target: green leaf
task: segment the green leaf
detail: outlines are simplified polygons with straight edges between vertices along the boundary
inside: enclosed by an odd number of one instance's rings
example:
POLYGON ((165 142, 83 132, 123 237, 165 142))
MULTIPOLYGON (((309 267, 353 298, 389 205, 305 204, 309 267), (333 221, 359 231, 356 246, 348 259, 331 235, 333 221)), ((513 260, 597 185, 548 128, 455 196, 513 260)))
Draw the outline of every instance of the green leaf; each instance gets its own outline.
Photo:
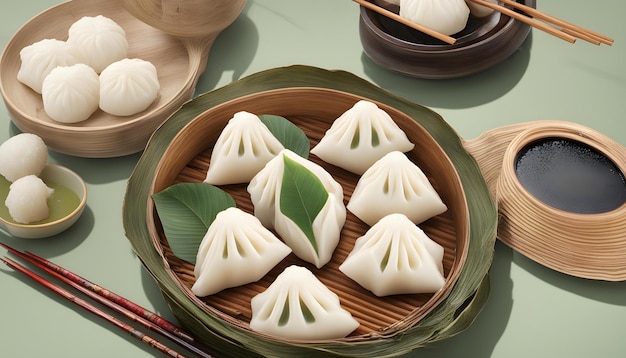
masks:
POLYGON ((258 116, 261 120, 275 137, 279 140, 283 147, 290 150, 304 158, 308 158, 309 154, 310 144, 309 140, 304 132, 298 127, 286 118, 279 116, 266 114, 258 116))
POLYGON ((181 183, 173 185, 162 191, 152 195, 160 219, 169 245, 175 255, 181 259, 195 264, 198 248, 209 227, 218 213, 230 207, 235 207, 235 200, 227 193, 212 185, 204 183, 181 183))
POLYGON ((318 177, 304 166, 289 158, 283 154, 284 168, 280 199, 280 208, 281 212, 295 223, 302 231, 311 243, 316 253, 318 253, 317 243, 313 230, 313 223, 315 219, 324 206, 328 198, 329 194, 318 177))

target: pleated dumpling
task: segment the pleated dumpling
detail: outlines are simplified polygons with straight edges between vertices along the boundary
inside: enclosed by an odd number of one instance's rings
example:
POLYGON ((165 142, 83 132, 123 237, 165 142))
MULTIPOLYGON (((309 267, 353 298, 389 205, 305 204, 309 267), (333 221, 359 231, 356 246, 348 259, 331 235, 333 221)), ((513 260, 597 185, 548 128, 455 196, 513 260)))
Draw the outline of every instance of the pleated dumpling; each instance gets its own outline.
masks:
POLYGON ((264 225, 275 230, 282 239, 293 251, 295 255, 319 268, 329 262, 339 241, 341 231, 346 219, 346 210, 343 200, 343 188, 324 168, 286 149, 273 159, 253 178, 248 186, 254 208, 255 214, 264 225), (309 190, 313 190, 315 194, 310 194, 309 190))
POLYGON ((221 133, 214 146, 211 156, 211 161, 204 181, 209 184, 218 185, 245 183, 249 182, 262 168, 284 148, 280 142, 263 123, 257 115, 242 111, 234 114, 221 133))
POLYGON ((196 280, 191 290, 195 295, 203 297, 219 292, 224 289, 238 286, 258 281, 291 252, 290 248, 281 241, 270 231, 263 227, 257 218, 237 208, 229 208, 217 214, 216 218, 209 228, 200 245, 194 270, 196 280))
POLYGON ((21 64, 17 74, 17 79, 41 95, 44 80, 52 70, 59 66, 71 66, 80 63, 80 57, 73 47, 64 41, 53 39, 45 39, 26 46, 20 52, 21 64))
POLYGON ((72 24, 68 31, 68 38, 67 42, 78 52, 81 62, 91 66, 98 74, 111 64, 127 57, 128 49, 128 42, 125 31, 122 27, 113 20, 102 15, 95 16, 84 16, 72 24))
POLYGON ((307 269, 303 267, 293 265, 286 268, 265 291, 252 298, 252 318, 249 326, 256 331, 289 339, 311 340, 344 338, 360 325, 349 312, 342 308, 339 297, 329 289, 307 269))
POLYGON ((353 249, 344 262, 340 265, 339 270, 358 283, 378 296, 384 296, 398 294, 433 293, 443 287, 445 280, 443 273, 443 261, 444 249, 430 238, 418 227, 405 216, 401 214, 392 214, 385 217, 367 231, 365 235, 357 239, 353 249))
POLYGON ((421 169, 407 158, 404 153, 395 151, 386 155, 369 168, 360 178, 346 207, 360 219, 371 226, 390 213, 401 213, 407 216, 413 223, 418 224, 434 216, 445 212, 447 208, 421 169))
POLYGON ((361 100, 335 120, 318 144, 310 151, 326 162, 342 168, 359 175, 363 174, 371 165, 386 154, 392 151, 398 151, 405 152, 413 149, 414 145, 388 114, 374 103, 366 100, 361 100))
POLYGON ((151 62, 136 58, 126 58, 112 63, 103 70, 100 75, 100 91, 99 106, 103 111, 116 116, 128 116, 136 114, 148 108, 158 97, 160 86, 156 67, 151 62))
POLYGON ((65 123, 77 123, 88 119, 92 114, 98 110, 100 97, 99 93, 100 82, 99 77, 95 71, 90 67, 82 63, 69 66, 60 66, 53 69, 43 82, 42 91, 42 99, 45 112, 52 119, 58 122, 65 123))

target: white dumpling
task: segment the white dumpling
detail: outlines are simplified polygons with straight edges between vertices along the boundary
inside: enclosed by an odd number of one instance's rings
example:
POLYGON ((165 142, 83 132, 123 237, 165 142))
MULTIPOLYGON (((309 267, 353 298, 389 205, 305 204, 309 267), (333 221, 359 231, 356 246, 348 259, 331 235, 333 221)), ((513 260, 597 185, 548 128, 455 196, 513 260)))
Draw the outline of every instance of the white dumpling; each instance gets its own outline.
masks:
POLYGON ((35 134, 29 133, 20 133, 4 141, 0 146, 0 175, 4 176, 8 181, 13 182, 22 177, 29 175, 39 176, 41 172, 47 164, 48 154, 48 148, 42 138, 35 134))
POLYGON ((394 213, 401 213, 405 215, 413 222, 417 224, 446 211, 447 207, 443 202, 422 170, 416 165, 403 153, 395 151, 388 154, 375 163, 372 167, 367 170, 359 180, 348 203, 347 208, 363 221, 371 226, 387 215, 394 213))
POLYGON ((358 328, 359 324, 350 313, 341 307, 339 296, 330 290, 306 268, 293 265, 286 268, 265 291, 253 297, 251 301, 252 310, 251 329, 256 331, 289 339, 310 340, 330 339, 343 338, 358 328))
POLYGON ((128 42, 126 36, 125 30, 113 20, 101 15, 93 17, 87 16, 83 17, 72 24, 68 31, 68 38, 67 42, 75 49, 81 59, 81 62, 87 64, 99 73, 112 63, 118 61, 127 57, 128 49, 128 42))
POLYGON ((191 289, 194 294, 202 297, 217 293, 224 289, 238 286, 258 281, 291 252, 290 248, 278 239, 274 234, 264 227, 256 217, 236 208, 229 208, 217 214, 216 218, 210 226, 199 247, 194 273, 196 280, 191 289))
POLYGON ((262 122, 258 116, 248 112, 242 111, 235 114, 223 130, 215 143, 211 156, 211 161, 204 182, 215 185, 247 183, 273 158, 285 148, 262 122))
MULTIPOLYGON (((495 10, 488 7, 475 3, 471 1, 466 1, 466 3, 470 10, 471 15, 475 16, 476 17, 484 17, 489 15, 495 10)), ((498 0, 484 0, 486 1, 493 4, 499 4, 498 0)))
POLYGON ((103 70, 100 76, 100 97, 99 106, 103 111, 116 116, 129 116, 141 112, 147 108, 155 101, 158 96, 160 85, 156 68, 151 62, 136 58, 132 59, 126 58, 111 64, 103 70))
POLYGON ((364 173, 371 165, 386 154, 392 151, 409 151, 414 147, 405 134, 385 111, 372 102, 365 100, 360 100, 351 108, 336 119, 320 141, 310 152, 325 161, 359 175, 364 173))
POLYGON ((452 35, 464 29, 467 23, 470 12, 465 0, 400 0, 400 10, 399 15, 404 18, 415 23, 422 25, 445 35, 452 35))
POLYGON ((384 296, 400 294, 433 293, 443 287, 445 280, 443 273, 443 259, 444 251, 443 247, 432 240, 419 228, 403 214, 390 214, 382 219, 368 230, 365 235, 357 239, 354 247, 344 262, 339 266, 339 270, 365 288, 369 290, 377 296, 384 296))
POLYGON ((77 123, 88 119, 92 114, 98 110, 99 104, 99 90, 100 84, 98 75, 92 68, 84 64, 77 64, 72 66, 58 67, 51 71, 44 81, 42 88, 42 98, 45 112, 53 120, 63 123, 77 123))
POLYGON ((21 63, 17 75, 18 80, 28 86, 36 92, 41 94, 43 81, 52 70, 58 66, 70 66, 81 62, 78 55, 70 45, 64 41, 53 39, 44 39, 23 48, 20 52, 21 63))
POLYGON ((346 219, 346 210, 343 200, 343 188, 324 168, 285 149, 265 166, 251 181, 248 188, 254 207, 255 214, 268 228, 273 228, 282 239, 293 251, 295 255, 319 268, 329 262, 339 241, 341 231, 346 219), (315 246, 298 225, 285 213, 281 212, 281 188, 283 184, 284 169, 286 160, 291 160, 307 169, 318 178, 328 194, 327 200, 312 222, 312 234, 314 238, 315 246))
POLYGON ((53 194, 54 190, 50 188, 38 177, 34 175, 28 175, 18 179, 11 184, 9 188, 9 192, 5 200, 5 204, 9 211, 10 216, 18 223, 26 224, 46 219, 49 215, 48 198, 53 194))

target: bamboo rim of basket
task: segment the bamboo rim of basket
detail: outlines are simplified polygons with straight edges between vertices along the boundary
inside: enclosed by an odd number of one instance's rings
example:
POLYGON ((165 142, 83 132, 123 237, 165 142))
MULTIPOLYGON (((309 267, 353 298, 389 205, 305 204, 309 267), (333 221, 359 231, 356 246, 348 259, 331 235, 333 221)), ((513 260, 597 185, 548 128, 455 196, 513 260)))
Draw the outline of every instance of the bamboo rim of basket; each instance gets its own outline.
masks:
POLYGON ((504 153, 501 172, 496 184, 496 200, 501 218, 499 222, 498 237, 502 242, 535 261, 545 266, 570 275, 587 278, 612 281, 626 280, 626 203, 611 211, 595 214, 582 214, 569 212, 552 207, 539 200, 525 189, 520 182, 515 172, 515 163, 517 155, 524 147, 539 140, 549 138, 562 138, 582 143, 596 150, 614 163, 622 173, 626 173, 626 152, 623 146, 606 136, 590 128, 575 123, 560 121, 541 121, 529 125, 512 140, 504 153))
MULTIPOLYGON (((469 217, 466 199, 458 173, 439 144, 412 118, 385 104, 374 101, 389 113, 404 130, 409 126, 426 138, 430 145, 430 150, 440 153, 437 163, 447 168, 447 178, 455 183, 455 191, 444 195, 454 196, 460 202, 449 206, 449 211, 441 216, 455 216, 442 219, 430 219, 436 221, 431 227, 445 222, 449 225, 459 225, 458 230, 447 228, 438 234, 456 237, 454 243, 442 243, 446 252, 444 263, 446 278, 445 286, 436 293, 406 300, 409 295, 392 298, 377 298, 360 287, 355 289, 361 291, 360 298, 350 302, 346 308, 352 313, 366 306, 374 308, 367 312, 361 312, 361 316, 372 315, 372 320, 380 320, 386 324, 372 328, 367 328, 345 338, 325 341, 353 342, 397 335, 415 325, 447 297, 459 276, 466 260, 469 243, 469 217), (392 311, 397 316, 401 312, 402 318, 390 319, 377 311, 385 308, 392 311), (424 302, 420 306, 413 305, 416 299, 424 302), (369 299, 363 300, 364 293, 369 299)), ((176 182, 203 181, 210 156, 206 151, 214 143, 226 122, 235 113, 231 110, 219 117, 214 114, 242 103, 253 103, 256 108, 269 110, 277 104, 271 102, 279 98, 281 103, 293 103, 298 100, 315 101, 333 101, 349 99, 342 110, 346 110, 363 97, 336 90, 320 88, 299 87, 270 90, 241 97, 221 104, 207 110, 189 122, 172 140, 158 163, 150 192, 155 193, 176 182), (204 127, 211 121, 221 123, 206 137, 199 141, 197 133, 207 133, 204 127)), ((167 245, 153 202, 149 199, 147 205, 147 224, 154 247, 162 258, 168 272, 188 299, 206 313, 250 334, 285 342, 300 342, 264 335, 251 330, 248 324, 249 319, 236 310, 227 312, 207 304, 204 300, 193 295, 190 288, 193 283, 193 266, 175 257, 167 245)), ((341 299, 343 305, 348 297, 341 285, 351 280, 344 278, 335 282, 325 282, 341 299)), ((279 266, 284 267, 294 262, 302 263, 294 258, 283 261, 279 266)), ((240 300, 240 297, 229 297, 222 293, 222 300, 240 300)), ((334 258, 326 267, 338 266, 339 262, 334 258)), ((258 112, 263 113, 289 116, 282 113, 258 112)), ((323 106, 318 106, 321 112, 327 109, 323 106)), ((313 124, 313 129, 324 132, 313 124)), ((250 302, 238 302, 243 306, 250 302)), ((251 290, 260 290, 258 286, 251 290)))

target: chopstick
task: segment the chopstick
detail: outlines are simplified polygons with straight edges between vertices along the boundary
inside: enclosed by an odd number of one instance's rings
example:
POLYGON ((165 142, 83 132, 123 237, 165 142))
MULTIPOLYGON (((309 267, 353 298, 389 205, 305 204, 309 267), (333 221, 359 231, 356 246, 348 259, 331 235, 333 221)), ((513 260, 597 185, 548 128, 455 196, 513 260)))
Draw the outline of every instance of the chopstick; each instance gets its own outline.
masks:
POLYGON ((466 0, 492 9, 522 22, 552 35, 568 42, 572 43, 576 43, 576 37, 569 34, 563 32, 553 27, 537 21, 529 17, 514 11, 510 9, 500 5, 494 4, 484 0, 466 0))
POLYGON ((603 44, 612 45, 614 40, 609 37, 587 29, 545 13, 533 8, 517 2, 513 0, 499 0, 504 4, 511 6, 513 8, 523 11, 526 15, 522 14, 503 6, 482 0, 466 0, 492 9, 559 38, 572 43, 578 38, 597 45, 603 44), (548 25, 549 24, 561 27, 561 29, 548 25), (535 18, 545 22, 536 21, 535 18))
POLYGON ((26 251, 23 253, 5 244, 0 242, 0 246, 12 253, 30 262, 36 261, 44 265, 48 268, 69 279, 74 282, 123 307, 157 325, 169 332, 190 343, 194 343, 194 338, 188 334, 181 328, 145 308, 140 306, 125 298, 94 283, 68 270, 45 259, 33 253, 26 251))
POLYGON ((595 44, 603 43, 610 46, 614 43, 613 39, 607 36, 571 23, 540 11, 531 7, 512 0, 499 0, 503 3, 512 7, 523 11, 533 17, 563 28, 562 31, 574 36, 595 44))
POLYGON ((145 327, 166 337, 185 348, 201 357, 208 358, 215 357, 206 352, 194 345, 195 339, 179 327, 156 314, 136 304, 131 301, 104 288, 68 270, 45 259, 33 253, 27 251, 21 252, 5 244, 0 242, 0 246, 3 247, 13 254, 36 266, 66 283, 98 302, 136 322, 141 324, 145 327))
POLYGON ((18 263, 6 257, 0 259, 8 266, 32 279, 36 282, 49 289, 67 300, 88 311, 104 319, 132 336, 153 347, 171 357, 180 358, 187 357, 168 347, 151 337, 118 319, 108 314, 68 291, 50 282, 18 263))
POLYGON ((416 23, 410 21, 391 11, 385 9, 379 6, 365 0, 352 0, 360 5, 403 24, 435 38, 436 38, 449 44, 454 44, 456 41, 456 39, 450 36, 445 35, 429 28, 416 23))

